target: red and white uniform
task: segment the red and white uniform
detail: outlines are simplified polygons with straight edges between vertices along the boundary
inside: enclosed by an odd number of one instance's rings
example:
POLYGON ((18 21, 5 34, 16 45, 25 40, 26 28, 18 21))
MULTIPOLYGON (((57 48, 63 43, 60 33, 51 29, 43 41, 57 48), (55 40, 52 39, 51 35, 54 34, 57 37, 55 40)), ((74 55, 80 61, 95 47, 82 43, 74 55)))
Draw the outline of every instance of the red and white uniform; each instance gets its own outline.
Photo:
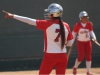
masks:
POLYGON ((43 30, 44 32, 44 52, 51 53, 66 53, 66 45, 68 46, 70 46, 72 43, 73 36, 72 35, 68 24, 64 22, 63 22, 65 30, 65 32, 66 44, 64 48, 65 49, 61 50, 61 41, 60 32, 60 28, 59 21, 57 20, 52 21, 48 20, 38 20, 25 17, 16 15, 14 15, 14 18, 23 22, 27 23, 31 25, 38 26, 36 27, 40 30, 43 30))
MULTIPOLYGON (((44 52, 51 53, 66 53, 66 44, 63 50, 61 50, 61 41, 60 32, 60 28, 59 21, 57 20, 52 21, 48 20, 37 20, 36 24, 37 22, 37 28, 40 29, 44 30, 44 35, 45 45, 44 49, 45 47, 44 52)), ((66 43, 69 41, 73 39, 73 37, 70 31, 70 29, 67 23, 64 23, 65 31, 66 43)))
POLYGON ((15 15, 14 15, 13 19, 14 18, 23 22, 27 23, 31 25, 37 26, 37 28, 44 31, 44 51, 45 53, 41 64, 39 74, 41 75, 42 73, 42 75, 46 74, 46 75, 50 74, 50 73, 54 66, 56 69, 56 74, 62 75, 60 74, 63 74, 64 75, 66 70, 66 68, 68 61, 66 55, 66 45, 69 46, 71 46, 73 42, 72 41, 73 37, 72 35, 68 24, 64 22, 63 23, 65 30, 65 35, 66 41, 65 45, 66 44, 64 48, 63 49, 62 51, 61 48, 61 44, 60 29, 59 20, 52 20, 54 21, 46 20, 39 20, 33 19, 26 17, 15 15))
MULTIPOLYGON (((77 40, 82 41, 89 41, 90 40, 90 36, 94 39, 96 39, 95 34, 94 36, 93 28, 90 22, 85 23, 87 24, 82 24, 80 21, 78 24, 77 22, 73 30, 73 34, 76 33, 78 34, 77 39, 77 40)), ((74 34, 74 36, 75 36, 75 35, 74 34)))
POLYGON ((72 33, 74 37, 74 40, 77 33, 78 34, 77 37, 77 43, 78 57, 78 61, 82 62, 80 61, 82 61, 84 57, 84 53, 86 55, 86 59, 87 61, 91 61, 92 45, 90 40, 91 36, 93 39, 96 39, 95 35, 93 31, 93 28, 90 22, 87 22, 84 24, 80 22, 77 22, 79 23, 75 23, 77 24, 75 25, 72 33))

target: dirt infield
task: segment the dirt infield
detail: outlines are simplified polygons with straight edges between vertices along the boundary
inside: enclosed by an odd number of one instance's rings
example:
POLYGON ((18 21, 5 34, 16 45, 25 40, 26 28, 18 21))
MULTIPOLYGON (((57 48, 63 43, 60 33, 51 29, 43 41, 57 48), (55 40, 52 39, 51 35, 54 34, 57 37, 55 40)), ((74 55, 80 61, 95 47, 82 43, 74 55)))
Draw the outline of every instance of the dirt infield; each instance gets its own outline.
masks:
MULTIPOLYGON (((0 72, 0 75, 38 75, 38 72, 40 71, 36 70, 32 70, 30 71, 21 71, 7 72, 0 72)), ((100 68, 91 68, 91 73, 92 71, 93 75, 100 75, 100 68)), ((86 75, 86 68, 79 68, 78 71, 78 75, 86 75)), ((72 69, 67 69, 66 71, 66 75, 72 75, 72 69)), ((49 75, 55 75, 55 70, 52 70, 51 74, 49 75)))

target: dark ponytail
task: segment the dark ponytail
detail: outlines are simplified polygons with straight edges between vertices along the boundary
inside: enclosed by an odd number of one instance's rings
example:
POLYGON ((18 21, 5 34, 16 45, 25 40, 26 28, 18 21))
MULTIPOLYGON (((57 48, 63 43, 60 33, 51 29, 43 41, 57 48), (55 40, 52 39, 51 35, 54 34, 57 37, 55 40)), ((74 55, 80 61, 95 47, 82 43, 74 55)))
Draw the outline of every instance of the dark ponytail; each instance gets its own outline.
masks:
POLYGON ((60 29, 61 37, 61 49, 63 49, 65 44, 65 31, 63 23, 60 17, 59 18, 60 29))
POLYGON ((63 23, 60 17, 53 17, 53 19, 59 19, 60 28, 61 40, 61 51, 64 47, 65 43, 65 31, 63 23))

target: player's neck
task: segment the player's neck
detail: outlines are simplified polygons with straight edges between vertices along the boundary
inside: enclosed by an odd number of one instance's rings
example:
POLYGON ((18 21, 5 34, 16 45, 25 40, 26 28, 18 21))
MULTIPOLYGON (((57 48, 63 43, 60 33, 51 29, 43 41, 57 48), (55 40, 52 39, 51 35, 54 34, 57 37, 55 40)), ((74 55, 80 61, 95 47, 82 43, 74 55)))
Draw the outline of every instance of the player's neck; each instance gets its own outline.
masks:
POLYGON ((86 25, 86 23, 82 23, 81 21, 81 24, 84 28, 86 25))

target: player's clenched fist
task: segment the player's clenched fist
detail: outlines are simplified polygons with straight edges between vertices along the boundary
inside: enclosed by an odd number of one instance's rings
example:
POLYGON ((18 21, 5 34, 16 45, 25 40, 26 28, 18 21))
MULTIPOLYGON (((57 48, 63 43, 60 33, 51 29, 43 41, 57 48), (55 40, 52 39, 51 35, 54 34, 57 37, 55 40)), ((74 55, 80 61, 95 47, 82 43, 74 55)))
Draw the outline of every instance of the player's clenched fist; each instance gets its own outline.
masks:
POLYGON ((5 18, 13 18, 13 15, 15 14, 12 14, 3 10, 3 11, 5 14, 5 18))

